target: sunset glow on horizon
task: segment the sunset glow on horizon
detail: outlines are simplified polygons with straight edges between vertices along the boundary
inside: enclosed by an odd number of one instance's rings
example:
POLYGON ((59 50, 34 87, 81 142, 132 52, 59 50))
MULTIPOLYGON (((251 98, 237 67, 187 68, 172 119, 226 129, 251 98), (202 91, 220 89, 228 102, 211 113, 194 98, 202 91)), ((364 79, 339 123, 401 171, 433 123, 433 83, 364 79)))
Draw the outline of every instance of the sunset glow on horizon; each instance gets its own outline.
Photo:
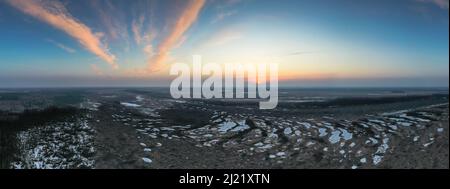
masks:
POLYGON ((449 69, 449 0, 358 1, 310 0, 291 0, 273 1, 251 0, 198 0, 144 1, 82 0, 78 1, 62 0, 0 0, 0 87, 67 86, 167 86, 172 77, 168 75, 169 65, 179 62, 192 63, 192 55, 201 55, 204 62, 252 64, 265 63, 278 63, 280 86, 365 86, 448 87, 449 69))

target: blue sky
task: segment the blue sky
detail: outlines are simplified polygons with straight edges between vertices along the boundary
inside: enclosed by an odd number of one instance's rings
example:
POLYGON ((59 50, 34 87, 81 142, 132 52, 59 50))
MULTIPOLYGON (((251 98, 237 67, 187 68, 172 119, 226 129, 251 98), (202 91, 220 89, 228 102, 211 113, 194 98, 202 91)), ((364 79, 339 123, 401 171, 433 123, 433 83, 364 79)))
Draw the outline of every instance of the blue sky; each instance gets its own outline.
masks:
POLYGON ((0 0, 0 87, 57 86, 141 86, 166 85, 170 80, 166 67, 175 62, 190 62, 192 54, 201 54, 206 61, 221 63, 235 62, 248 63, 276 61, 280 66, 280 85, 317 86, 448 86, 449 70, 449 29, 448 0, 412 0, 384 1, 286 0, 276 1, 254 0, 171 0, 160 1, 54 0, 0 0))

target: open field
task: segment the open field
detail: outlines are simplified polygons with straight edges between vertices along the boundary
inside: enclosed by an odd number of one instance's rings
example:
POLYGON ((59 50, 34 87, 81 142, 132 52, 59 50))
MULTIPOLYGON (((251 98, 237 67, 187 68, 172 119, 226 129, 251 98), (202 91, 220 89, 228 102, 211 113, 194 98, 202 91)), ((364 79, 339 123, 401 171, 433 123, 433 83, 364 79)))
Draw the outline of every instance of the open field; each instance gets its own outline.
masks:
POLYGON ((83 89, 5 89, 0 92, 0 147, 2 168, 289 168, 336 168, 353 169, 392 168, 449 168, 448 146, 448 89, 280 89, 280 104, 273 110, 259 110, 255 100, 203 100, 171 99, 167 89, 159 88, 87 88, 83 89))

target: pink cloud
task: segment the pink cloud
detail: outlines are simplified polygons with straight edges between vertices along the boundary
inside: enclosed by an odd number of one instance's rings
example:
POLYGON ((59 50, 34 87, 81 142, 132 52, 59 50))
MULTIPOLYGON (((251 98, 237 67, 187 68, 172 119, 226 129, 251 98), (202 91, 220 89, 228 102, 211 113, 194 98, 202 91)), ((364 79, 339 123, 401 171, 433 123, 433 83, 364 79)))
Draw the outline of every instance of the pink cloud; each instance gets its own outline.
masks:
POLYGON ((168 34, 157 47, 157 54, 149 60, 148 65, 148 69, 153 71, 161 69, 164 65, 165 62, 168 58, 169 53, 171 49, 177 46, 183 38, 184 33, 186 32, 197 19, 198 15, 205 3, 205 0, 190 0, 186 7, 176 20, 175 23, 171 28, 168 34))
POLYGON ((145 17, 144 16, 140 16, 138 20, 133 20, 131 30, 132 28, 132 30, 136 44, 141 44, 142 40, 141 34, 144 21, 145 17))
POLYGON ((83 46, 89 51, 105 61, 117 70, 118 66, 115 62, 115 56, 109 53, 106 45, 102 44, 101 40, 96 34, 92 32, 90 28, 74 18, 65 8, 63 4, 58 1, 34 0, 7 0, 8 3, 19 10, 48 24, 64 32, 75 39, 83 46))

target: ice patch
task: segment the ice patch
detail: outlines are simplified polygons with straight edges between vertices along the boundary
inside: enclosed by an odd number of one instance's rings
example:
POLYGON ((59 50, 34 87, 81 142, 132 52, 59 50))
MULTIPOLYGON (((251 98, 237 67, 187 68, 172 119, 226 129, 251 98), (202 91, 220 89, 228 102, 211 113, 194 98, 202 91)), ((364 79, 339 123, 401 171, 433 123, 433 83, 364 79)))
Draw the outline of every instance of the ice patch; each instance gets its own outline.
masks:
POLYGON ((263 146, 260 146, 257 148, 262 149, 269 149, 273 147, 271 144, 267 144, 263 146))
POLYGON ((374 165, 378 165, 381 161, 383 157, 384 156, 376 155, 374 156, 373 157, 373 163, 374 165))
POLYGON ((142 106, 137 104, 125 102, 121 102, 120 104, 127 107, 140 107, 142 106))
POLYGON ((378 144, 378 140, 372 137, 370 137, 369 140, 366 141, 365 144, 370 144, 370 143, 374 144, 378 144))
POLYGON ((329 133, 326 132, 326 128, 319 128, 318 132, 319 130, 319 137, 323 137, 327 135, 329 133))
POLYGON ((406 109, 408 110, 403 110, 391 112, 387 112, 380 115, 386 116, 389 116, 396 115, 404 113, 411 111, 410 109, 406 109))
POLYGON ((254 144, 254 146, 259 147, 263 146, 264 144, 261 142, 254 144))
POLYGON ((310 123, 304 122, 299 123, 307 129, 311 128, 312 126, 310 123))
POLYGON ((217 129, 221 134, 225 133, 229 131, 236 132, 242 131, 251 128, 246 124, 244 123, 247 121, 243 120, 239 122, 236 122, 232 120, 229 118, 228 118, 225 120, 226 121, 219 124, 218 125, 218 129, 217 129))
POLYGON ((408 116, 405 114, 401 114, 399 117, 415 121, 426 122, 430 122, 430 120, 420 118, 409 116, 408 116))
POLYGON ((290 135, 292 133, 292 129, 289 127, 287 128, 285 128, 283 133, 286 135, 290 135))
POLYGON ((365 158, 361 158, 360 161, 360 163, 366 163, 367 161, 367 159, 365 158))
POLYGON ((338 129, 341 130, 342 134, 341 135, 342 138, 347 141, 348 140, 352 139, 353 136, 352 133, 351 133, 344 129, 340 128, 338 129))
POLYGON ((136 97, 136 101, 140 102, 144 100, 145 99, 141 96, 139 95, 137 96, 136 97))
POLYGON ((398 124, 405 127, 409 127, 413 125, 412 123, 408 122, 397 122, 398 124))
POLYGON ((241 121, 236 127, 231 130, 233 132, 238 132, 246 130, 250 128, 249 126, 245 124, 245 121, 241 121))
POLYGON ((336 130, 337 131, 334 131, 332 132, 330 138, 329 136, 329 141, 333 144, 334 144, 340 141, 341 138, 340 137, 341 132, 336 130))
POLYGON ((399 128, 395 125, 389 125, 387 126, 394 130, 397 130, 399 128))
POLYGON ((381 125, 385 125, 385 122, 380 120, 373 119, 369 119, 369 122, 375 123, 381 125))
POLYGON ((431 141, 431 142, 423 144, 424 147, 428 147, 430 145, 434 143, 434 141, 431 141))
POLYGON ((378 154, 382 154, 386 153, 387 149, 389 148, 388 144, 389 140, 389 138, 385 138, 384 137, 383 142, 378 148, 376 152, 378 154))
POLYGON ((142 160, 146 163, 152 163, 152 160, 148 158, 142 158, 142 160))
POLYGON ((280 156, 286 156, 286 153, 284 152, 279 152, 275 155, 280 156))
POLYGON ((218 131, 222 133, 226 133, 227 132, 237 125, 235 122, 231 121, 226 121, 226 122, 219 124, 219 126, 218 131))

